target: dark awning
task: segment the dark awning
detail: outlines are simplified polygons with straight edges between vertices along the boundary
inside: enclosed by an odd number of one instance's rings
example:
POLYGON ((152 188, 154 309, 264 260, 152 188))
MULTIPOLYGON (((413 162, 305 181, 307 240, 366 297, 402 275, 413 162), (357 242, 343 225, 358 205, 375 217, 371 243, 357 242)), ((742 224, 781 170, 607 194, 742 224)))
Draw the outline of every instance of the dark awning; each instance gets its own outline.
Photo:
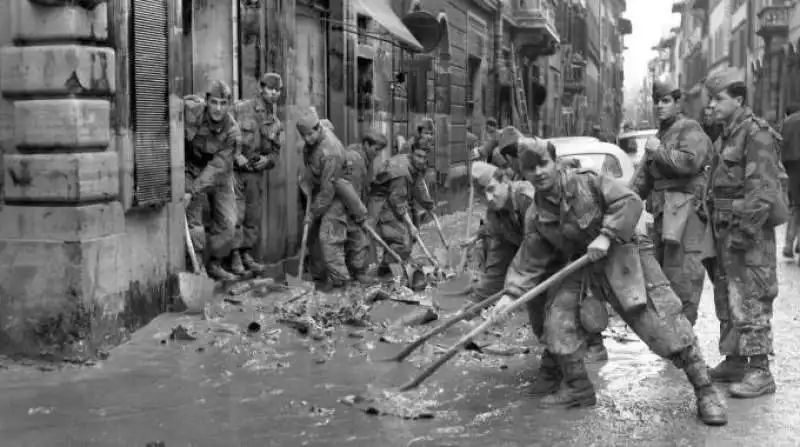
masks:
POLYGON ((417 51, 422 51, 423 47, 395 13, 387 0, 353 0, 353 7, 356 13, 362 14, 370 18, 376 22, 397 39, 408 46, 417 51))

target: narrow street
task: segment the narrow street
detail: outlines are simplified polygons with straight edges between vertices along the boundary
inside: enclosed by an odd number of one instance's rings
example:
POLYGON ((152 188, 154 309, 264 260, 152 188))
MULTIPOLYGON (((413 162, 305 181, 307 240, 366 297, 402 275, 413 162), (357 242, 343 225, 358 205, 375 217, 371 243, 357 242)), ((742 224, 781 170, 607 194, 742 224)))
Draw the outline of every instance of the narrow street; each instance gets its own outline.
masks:
MULTIPOLYGON (((780 259, 780 296, 775 309, 775 372, 779 393, 753 401, 729 399, 730 424, 721 428, 708 428, 696 420, 693 392, 680 371, 648 352, 643 344, 616 324, 607 331, 610 361, 590 367, 600 397, 596 408, 567 411, 544 411, 537 408, 537 400, 525 394, 527 379, 537 366, 540 349, 530 337, 524 314, 516 316, 507 326, 485 336, 479 343, 485 351, 460 354, 411 395, 414 402, 429 405, 433 418, 409 420, 393 415, 374 416, 339 401, 351 395, 363 394, 404 383, 435 357, 436 346, 428 346, 402 364, 372 361, 390 356, 427 327, 397 329, 380 326, 344 327, 322 336, 303 336, 289 326, 275 322, 269 311, 278 293, 264 298, 248 298, 216 306, 217 313, 209 320, 177 315, 162 315, 96 365, 58 367, 5 361, 0 367, 0 391, 3 397, 0 425, 3 446, 307 446, 676 446, 730 446, 743 445, 794 446, 800 438, 800 415, 795 411, 800 394, 800 333, 797 329, 798 303, 793 299, 800 291, 799 265, 780 259), (195 340, 170 340, 170 333, 180 324, 195 340)), ((717 328, 711 292, 707 286, 697 328, 709 363, 717 363, 717 328)), ((370 322, 392 321, 419 308, 411 305, 385 301, 376 303, 369 312, 370 322)), ((465 322, 433 342, 447 347, 471 327, 465 322)), ((453 298, 436 298, 442 319, 463 303, 453 298)), ((463 221, 464 213, 447 217, 451 228, 463 221)), ((311 305, 323 308, 326 300, 315 300, 311 305)))

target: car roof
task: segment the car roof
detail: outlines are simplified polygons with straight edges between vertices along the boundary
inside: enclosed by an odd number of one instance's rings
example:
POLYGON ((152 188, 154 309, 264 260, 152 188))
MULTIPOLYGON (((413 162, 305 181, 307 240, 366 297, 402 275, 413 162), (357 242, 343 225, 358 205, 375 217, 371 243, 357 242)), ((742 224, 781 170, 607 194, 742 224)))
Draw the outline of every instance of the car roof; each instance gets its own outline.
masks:
POLYGON ((654 135, 658 133, 658 129, 646 129, 644 130, 640 130, 625 132, 619 134, 618 138, 625 138, 641 136, 645 136, 654 135))
POLYGON ((616 145, 611 143, 596 141, 589 141, 587 142, 574 142, 571 144, 559 144, 555 142, 557 156, 561 156, 579 154, 584 154, 601 153, 614 155, 618 158, 628 157, 628 154, 616 145))
POLYGON ((593 142, 599 142, 599 139, 594 137, 588 136, 570 136, 566 137, 560 137, 550 138, 545 141, 551 142, 556 145, 563 143, 570 143, 593 142))

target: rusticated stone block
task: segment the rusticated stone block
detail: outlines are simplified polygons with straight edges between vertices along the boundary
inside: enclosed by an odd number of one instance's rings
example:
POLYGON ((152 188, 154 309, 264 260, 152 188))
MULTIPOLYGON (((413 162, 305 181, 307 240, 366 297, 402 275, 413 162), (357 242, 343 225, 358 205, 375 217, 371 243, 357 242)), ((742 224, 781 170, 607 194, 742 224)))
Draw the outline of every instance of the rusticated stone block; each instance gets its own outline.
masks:
POLYGON ((105 2, 90 10, 73 5, 61 7, 42 6, 28 0, 10 0, 12 15, 13 38, 23 40, 28 42, 40 40, 51 41, 58 39, 82 39, 98 41, 104 41, 108 39, 108 15, 107 6, 105 2))
POLYGON ((5 47, 0 50, 0 89, 4 95, 53 95, 89 93, 96 94, 112 94, 115 89, 115 54, 112 49, 78 45, 43 45, 45 46, 5 47))
POLYGON ((110 143, 111 134, 110 127, 110 102, 105 100, 71 99, 60 99, 58 100, 41 100, 19 101, 15 102, 15 139, 18 146, 30 148, 47 148, 66 147, 70 148, 107 147, 110 143))
POLYGON ((75 242, 125 233, 125 215, 121 202, 113 202, 80 206, 5 206, 0 211, 0 221, 5 222, 0 227, 0 239, 31 240, 41 240, 75 242))
POLYGON ((103 200, 113 200, 119 196, 119 169, 118 154, 114 152, 91 152, 93 153, 57 154, 4 154, 3 162, 5 173, 4 196, 6 201, 17 202, 63 202, 72 203, 103 200))

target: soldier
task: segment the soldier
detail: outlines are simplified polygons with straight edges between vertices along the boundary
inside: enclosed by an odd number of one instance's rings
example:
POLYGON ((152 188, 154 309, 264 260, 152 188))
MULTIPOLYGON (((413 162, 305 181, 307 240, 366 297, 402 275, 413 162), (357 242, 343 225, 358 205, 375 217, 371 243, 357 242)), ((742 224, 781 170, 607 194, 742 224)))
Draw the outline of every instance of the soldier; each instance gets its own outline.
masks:
POLYGON ((787 107, 786 112, 787 116, 782 124, 781 131, 783 142, 781 157, 788 176, 788 197, 792 211, 791 218, 787 225, 783 252, 783 256, 790 259, 794 259, 794 254, 799 251, 800 247, 797 243, 798 229, 800 222, 800 111, 797 105, 787 107))
POLYGON ((486 119, 485 128, 485 140, 489 140, 497 138, 498 130, 499 130, 497 121, 494 117, 490 117, 486 119))
POLYGON ((256 261, 253 255, 253 250, 259 238, 259 229, 265 192, 262 186, 263 172, 275 168, 281 152, 283 136, 283 127, 276 115, 276 104, 281 95, 282 81, 280 75, 273 73, 267 73, 262 76, 259 93, 253 98, 237 102, 234 106, 232 112, 242 131, 242 139, 241 152, 235 157, 237 204, 238 212, 237 245, 231 255, 231 270, 240 276, 248 271, 258 274, 265 272, 266 266, 256 261))
MULTIPOLYGON (((368 207, 370 218, 376 222, 376 230, 389 246, 405 261, 410 258, 418 225, 416 213, 411 212, 414 201, 430 214, 435 205, 429 194, 425 181, 425 176, 429 153, 432 148, 432 138, 416 139, 411 153, 398 154, 387 160, 377 171, 370 191, 368 207)), ((388 269, 388 260, 385 255, 379 270, 384 274, 388 269)))
POLYGON ((697 122, 680 115, 681 91, 669 81, 654 81, 652 89, 653 100, 656 105, 660 128, 657 135, 648 139, 645 145, 644 168, 637 170, 637 176, 633 180, 633 189, 647 204, 647 211, 653 215, 654 220, 650 236, 655 244, 656 256, 673 289, 682 301, 684 313, 692 324, 696 323, 705 274, 703 260, 710 257, 711 235, 706 232, 706 225, 698 212, 702 209, 706 182, 705 169, 710 159, 713 149, 711 141, 697 122))
POLYGON ((302 181, 306 190, 310 192, 312 202, 310 215, 305 216, 304 223, 312 226, 317 229, 315 243, 309 252, 319 254, 311 257, 323 264, 325 280, 322 290, 329 291, 346 286, 350 279, 349 266, 359 274, 365 269, 366 258, 363 237, 358 240, 359 248, 348 247, 348 234, 351 223, 344 203, 337 193, 336 183, 345 178, 346 155, 344 148, 336 136, 322 125, 313 107, 307 111, 297 120, 297 129, 304 141, 304 158, 306 166, 305 177, 302 181))
POLYGON ((685 372, 696 392, 698 417, 707 425, 723 425, 727 423, 725 403, 711 380, 691 325, 681 311, 680 301, 671 290, 651 253, 652 246, 645 237, 639 241, 634 233, 643 208, 642 200, 632 191, 612 178, 589 170, 558 169, 554 147, 526 138, 520 142, 520 163, 523 174, 536 188, 534 200, 525 217, 525 235, 521 246, 509 268, 505 285, 507 293, 496 305, 496 311, 505 308, 517 298, 584 253, 588 253, 596 263, 568 277, 544 297, 532 300, 528 306, 533 332, 547 344, 534 386, 541 392, 550 392, 540 401, 543 408, 566 408, 595 405, 596 394, 585 367, 584 354, 587 342, 587 331, 583 312, 597 306, 587 306, 587 299, 603 299, 612 304, 622 317, 655 353, 670 360, 685 372), (648 306, 635 312, 627 313, 623 304, 631 298, 628 284, 635 279, 615 277, 615 271, 625 271, 630 262, 641 263, 645 276, 634 280, 643 285, 648 283, 648 306), (593 294, 582 293, 589 287, 593 294))
POLYGON ((350 166, 351 174, 351 181, 364 203, 368 203, 369 188, 374 178, 373 167, 373 163, 379 152, 383 151, 388 145, 388 141, 385 135, 379 132, 373 131, 367 133, 363 136, 360 144, 352 144, 348 146, 346 154, 350 166))
POLYGON ((714 291, 717 316, 720 321, 720 353, 726 357, 711 373, 718 381, 733 382, 729 391, 733 397, 752 398, 775 392, 776 386, 770 370, 768 356, 773 354, 772 313, 774 300, 778 294, 776 263, 776 242, 774 226, 785 222, 789 210, 781 209, 779 156, 776 146, 776 134, 764 120, 755 116, 745 104, 747 93, 743 73, 735 69, 726 69, 708 78, 706 82, 715 116, 725 127, 720 140, 721 149, 712 162, 709 185, 709 207, 716 238, 717 258, 714 291))
POLYGON ((224 269, 222 264, 230 254, 234 243, 236 218, 237 214, 233 170, 233 158, 241 140, 240 129, 229 112, 232 96, 230 88, 223 81, 214 81, 204 100, 198 96, 190 95, 184 98, 185 140, 185 197, 187 221, 195 248, 201 254, 207 249, 209 261, 207 271, 210 276, 218 280, 232 281, 239 278, 224 269), (207 235, 203 220, 205 203, 211 208, 211 218, 207 235))
POLYGON ((525 181, 504 181, 502 172, 496 166, 477 160, 472 166, 472 178, 484 191, 487 203, 487 213, 481 230, 485 249, 485 262, 479 279, 470 292, 467 298, 473 301, 480 301, 502 290, 507 269, 522 242, 524 217, 526 211, 532 200, 534 191, 532 185, 525 181))
POLYGON ((500 131, 495 133, 495 137, 491 139, 487 139, 482 146, 473 150, 473 160, 481 160, 495 165, 506 171, 509 178, 515 178, 515 169, 513 159, 516 153, 516 145, 522 135, 517 129, 512 126, 507 126, 500 131))
POLYGON ((423 118, 417 126, 417 135, 413 136, 403 144, 403 152, 409 152, 413 151, 413 147, 418 144, 418 140, 423 139, 429 139, 432 141, 427 145, 432 145, 435 140, 435 125, 433 120, 429 118, 423 118))

